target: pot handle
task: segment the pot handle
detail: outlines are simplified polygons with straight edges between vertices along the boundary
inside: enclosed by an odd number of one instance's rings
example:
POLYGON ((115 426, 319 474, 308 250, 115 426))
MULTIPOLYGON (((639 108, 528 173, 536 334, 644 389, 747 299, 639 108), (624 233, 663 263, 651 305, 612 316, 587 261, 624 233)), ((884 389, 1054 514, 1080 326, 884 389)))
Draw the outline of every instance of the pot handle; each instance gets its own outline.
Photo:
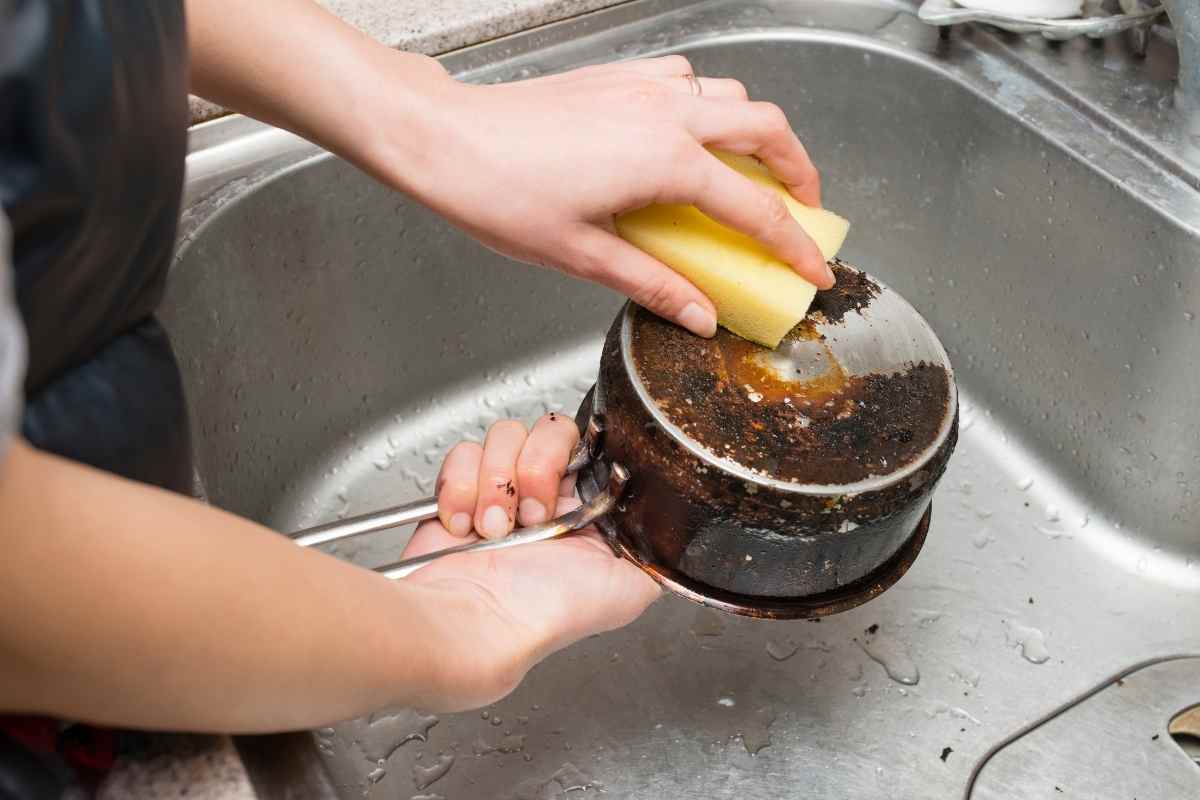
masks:
POLYGON ((545 523, 514 530, 505 538, 494 540, 481 540, 436 551, 420 556, 399 561, 379 567, 374 570, 391 579, 402 578, 437 559, 450 554, 506 549, 510 547, 549 540, 583 528, 610 512, 617 504, 629 477, 627 470, 619 464, 611 465, 609 481, 605 489, 590 500, 571 511, 545 523))
MULTIPOLYGON (((620 495, 628 476, 624 468, 614 465, 608 488, 580 507, 556 519, 534 526, 515 530, 502 540, 475 542, 380 567, 379 571, 391 578, 401 577, 436 558, 449 553, 494 549, 552 538, 587 525, 610 510, 620 495)), ((379 511, 328 523, 289 534, 290 538, 302 547, 311 547, 432 519, 437 516, 437 497, 429 497, 379 511)), ((574 450, 566 468, 568 475, 577 472, 589 463, 599 451, 603 428, 599 418, 593 415, 589 420, 583 435, 574 450)))

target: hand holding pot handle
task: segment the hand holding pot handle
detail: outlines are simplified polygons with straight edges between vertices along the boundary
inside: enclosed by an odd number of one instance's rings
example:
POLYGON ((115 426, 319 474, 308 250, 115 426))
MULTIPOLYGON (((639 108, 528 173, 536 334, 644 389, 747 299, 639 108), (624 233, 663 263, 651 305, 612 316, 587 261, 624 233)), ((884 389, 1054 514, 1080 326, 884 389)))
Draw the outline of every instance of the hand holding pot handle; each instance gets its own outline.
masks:
POLYGON ((484 539, 496 540, 508 535, 518 523, 525 526, 537 525, 551 518, 558 497, 572 496, 574 483, 566 473, 570 457, 579 440, 579 433, 572 417, 552 412, 539 419, 529 431, 517 420, 503 420, 492 425, 482 446, 473 442, 461 442, 447 454, 437 481, 438 518, 447 531, 459 538, 474 532, 484 539))

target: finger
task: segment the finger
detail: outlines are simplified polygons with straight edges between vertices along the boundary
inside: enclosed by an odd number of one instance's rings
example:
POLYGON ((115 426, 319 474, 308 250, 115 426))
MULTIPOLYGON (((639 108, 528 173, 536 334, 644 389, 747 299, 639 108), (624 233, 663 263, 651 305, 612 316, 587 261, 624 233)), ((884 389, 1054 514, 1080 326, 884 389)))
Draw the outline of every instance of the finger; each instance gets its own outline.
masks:
POLYGON ((710 337, 716 333, 716 311, 711 301, 691 283, 661 262, 612 233, 588 224, 571 240, 575 243, 576 263, 572 272, 593 280, 611 288, 663 318, 673 321, 699 336, 710 337))
POLYGON ((472 518, 476 507, 480 465, 484 449, 474 442, 460 442, 447 455, 440 470, 437 481, 438 518, 446 529, 455 536, 462 537, 470 533, 473 527, 472 518))
POLYGON ((820 175, 780 107, 771 103, 757 102, 732 105, 707 96, 691 104, 685 114, 686 124, 690 132, 701 142, 717 149, 743 155, 755 155, 763 161, 774 176, 784 184, 798 201, 814 207, 820 207, 820 175))
POLYGON ((819 249, 792 215, 784 201, 778 194, 740 174, 710 154, 706 153, 703 167, 697 170, 694 196, 688 199, 704 213, 721 223, 744 233, 762 242, 779 258, 792 266, 796 272, 820 288, 830 288, 834 283, 834 277, 819 249))
POLYGON ((686 57, 676 54, 647 58, 640 58, 614 62, 606 66, 620 71, 631 72, 652 77, 667 77, 694 74, 694 68, 686 57))
POLYGON ((690 79, 684 74, 667 77, 663 82, 675 91, 690 95, 729 100, 748 101, 748 93, 745 87, 740 81, 733 79, 702 77, 694 76, 690 79))
POLYGON ((504 538, 512 529, 515 523, 519 492, 516 471, 517 460, 527 437, 526 429, 521 423, 511 420, 496 422, 490 429, 485 440, 479 473, 478 492, 474 521, 475 530, 484 538, 493 539, 504 538))
MULTIPOLYGON (((405 559, 417 557, 433 552, 464 544, 464 537, 456 536, 449 532, 439 520, 435 519, 420 524, 416 529, 403 549, 400 558, 405 559)), ((466 537, 468 541, 475 541, 479 539, 473 533, 466 537)))
POLYGON ((534 525, 546 521, 555 507, 559 485, 572 452, 579 438, 578 430, 572 418, 560 414, 552 413, 544 416, 534 425, 522 449, 517 462, 517 482, 520 490, 518 512, 519 523, 523 525, 534 525))

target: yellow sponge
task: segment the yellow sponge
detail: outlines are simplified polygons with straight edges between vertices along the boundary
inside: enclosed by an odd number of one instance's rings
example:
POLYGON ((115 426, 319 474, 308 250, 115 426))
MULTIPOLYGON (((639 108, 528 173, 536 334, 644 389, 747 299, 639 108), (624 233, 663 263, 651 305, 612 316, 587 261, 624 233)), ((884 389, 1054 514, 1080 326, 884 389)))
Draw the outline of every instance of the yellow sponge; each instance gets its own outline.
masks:
MULTIPOLYGON (((720 324, 739 336, 772 348, 804 317, 815 294, 815 287, 755 240, 716 222, 691 205, 655 205, 623 214, 615 220, 619 235, 685 276, 715 303, 720 324)), ((832 212, 802 205, 753 157, 714 153, 720 160, 760 184, 780 194, 792 214, 818 246, 827 261, 833 259, 844 242, 850 222, 832 212)))

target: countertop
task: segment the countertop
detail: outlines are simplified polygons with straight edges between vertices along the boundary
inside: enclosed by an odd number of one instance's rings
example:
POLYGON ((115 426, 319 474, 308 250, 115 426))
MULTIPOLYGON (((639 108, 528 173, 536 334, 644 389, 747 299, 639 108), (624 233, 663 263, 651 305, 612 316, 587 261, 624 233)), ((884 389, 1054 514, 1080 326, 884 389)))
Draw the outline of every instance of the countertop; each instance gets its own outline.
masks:
MULTIPOLYGON (((321 4, 346 21, 379 40, 398 49, 435 55, 616 4, 622 0, 446 0, 317 0, 321 4)), ((197 123, 223 115, 225 110, 194 96, 191 100, 192 122, 197 123)))
MULTIPOLYGON (((318 0, 323 6, 370 35, 394 48, 435 55, 617 4, 622 0, 405 0, 318 0)), ((100 792, 101 800, 136 800, 186 797, 219 800, 253 800, 255 793, 228 737, 170 737, 146 757, 121 761, 100 792)), ((193 123, 203 122, 228 113, 223 109, 194 96, 190 101, 193 123)))

